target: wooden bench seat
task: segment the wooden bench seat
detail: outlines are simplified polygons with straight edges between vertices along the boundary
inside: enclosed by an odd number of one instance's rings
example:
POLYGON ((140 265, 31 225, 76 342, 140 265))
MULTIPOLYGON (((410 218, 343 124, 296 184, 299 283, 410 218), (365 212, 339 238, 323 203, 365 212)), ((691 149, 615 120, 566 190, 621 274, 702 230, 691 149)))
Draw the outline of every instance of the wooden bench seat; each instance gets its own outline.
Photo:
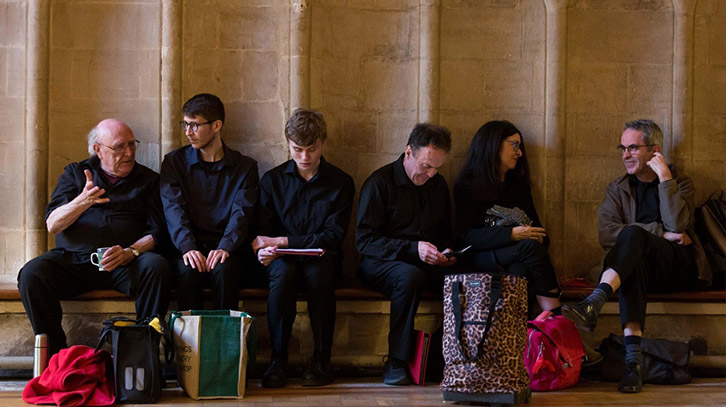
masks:
MULTIPOLYGON (((704 290, 700 291, 677 292, 666 294, 650 294, 648 298, 649 302, 680 302, 691 303, 726 302, 726 291, 718 290, 704 290)), ((362 287, 345 287, 334 290, 337 300, 386 300, 385 296, 375 291, 362 287)), ((563 291, 562 300, 566 302, 578 301, 584 298, 594 289, 586 283, 575 280, 575 281, 563 283, 562 287, 563 291)), ((114 290, 94 290, 74 298, 74 300, 83 301, 110 300, 119 300, 130 299, 126 295, 114 290)), ((0 283, 0 300, 19 301, 20 295, 15 284, 7 283, 0 283)), ((240 290, 240 299, 265 299, 269 293, 267 288, 245 288, 240 290)), ((427 300, 442 299, 440 294, 432 292, 425 292, 423 298, 427 300)), ((207 289, 204 295, 211 296, 211 290, 207 289)), ((617 295, 613 295, 612 301, 617 301, 617 295)), ((304 295, 300 295, 299 299, 304 299, 304 295)))
MULTIPOLYGON (((335 295, 338 300, 384 300, 387 298, 376 291, 361 287, 349 287, 345 288, 336 288, 335 295)), ((110 300, 124 300, 130 298, 123 293, 113 290, 95 290, 83 294, 74 298, 74 300, 83 301, 110 300)), ((11 301, 20 301, 20 294, 15 284, 7 283, 0 283, 0 300, 11 301)), ((265 299, 268 295, 268 288, 243 288, 240 291, 240 299, 265 299)), ((429 300, 442 298, 441 296, 431 292, 424 292, 423 298, 429 300)), ((204 289, 205 296, 211 296, 211 289, 204 289)), ((304 299, 304 295, 300 294, 298 299, 304 299)))

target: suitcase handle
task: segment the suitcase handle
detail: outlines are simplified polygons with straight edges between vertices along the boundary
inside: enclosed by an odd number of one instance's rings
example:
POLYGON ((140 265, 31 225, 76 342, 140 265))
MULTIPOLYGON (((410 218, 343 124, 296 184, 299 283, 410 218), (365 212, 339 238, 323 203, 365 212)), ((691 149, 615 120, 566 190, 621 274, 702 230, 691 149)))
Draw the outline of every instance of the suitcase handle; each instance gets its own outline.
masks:
POLYGON ((476 346, 476 353, 470 354, 470 358, 466 356, 461 345, 462 325, 467 324, 463 319, 463 314, 461 305, 460 296, 463 286, 461 281, 452 282, 452 294, 453 310, 455 322, 457 348, 464 359, 471 361, 475 360, 481 353, 483 345, 487 338, 493 321, 493 317, 496 305, 501 297, 501 276, 492 275, 491 296, 491 301, 488 308, 487 318, 485 324, 485 330, 480 342, 476 346))

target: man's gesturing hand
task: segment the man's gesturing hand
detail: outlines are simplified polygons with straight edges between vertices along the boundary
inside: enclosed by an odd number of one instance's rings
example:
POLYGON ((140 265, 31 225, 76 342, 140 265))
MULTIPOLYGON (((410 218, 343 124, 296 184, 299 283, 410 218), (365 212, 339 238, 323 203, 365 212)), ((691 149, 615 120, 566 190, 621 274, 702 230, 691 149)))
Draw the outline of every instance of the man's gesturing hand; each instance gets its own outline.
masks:
POLYGON ((86 178, 86 182, 84 188, 79 196, 79 199, 81 203, 89 207, 95 204, 100 204, 109 202, 111 200, 108 198, 101 198, 101 196, 105 194, 105 189, 95 186, 92 179, 92 174, 87 168, 84 172, 86 178))

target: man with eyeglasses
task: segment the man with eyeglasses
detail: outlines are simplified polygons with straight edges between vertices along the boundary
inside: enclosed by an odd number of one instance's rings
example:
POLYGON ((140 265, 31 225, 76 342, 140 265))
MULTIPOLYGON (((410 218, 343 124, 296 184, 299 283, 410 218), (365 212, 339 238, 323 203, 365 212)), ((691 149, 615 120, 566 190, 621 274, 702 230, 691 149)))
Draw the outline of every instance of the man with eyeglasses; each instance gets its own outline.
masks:
POLYGON ((191 144, 165 155, 161 170, 161 193, 168 230, 173 244, 179 252, 172 264, 177 274, 178 292, 178 306, 180 310, 203 309, 202 286, 211 285, 213 292, 213 309, 238 309, 240 284, 244 270, 250 270, 249 265, 255 263, 249 245, 250 240, 249 231, 255 206, 258 199, 259 181, 256 161, 230 148, 223 142, 221 134, 225 118, 224 105, 217 96, 209 94, 197 94, 187 101, 182 108, 184 120, 180 124, 191 144))
POLYGON ((601 246, 608 251, 604 260, 598 286, 586 299, 577 304, 563 306, 562 313, 582 330, 593 332, 602 307, 614 291, 618 291, 621 321, 625 337, 626 350, 626 369, 617 389, 625 393, 636 393, 642 391, 643 359, 640 343, 645 324, 646 294, 679 291, 694 287, 700 282, 711 280, 707 268, 697 266, 696 259, 702 249, 694 232, 694 188, 691 179, 678 173, 673 165, 669 165, 662 153, 663 132, 654 121, 642 119, 626 123, 618 147, 627 173, 609 184, 598 213, 598 232, 601 246))
POLYGON ((47 333, 50 355, 68 346, 66 336, 61 325, 62 311, 60 300, 67 300, 94 289, 114 289, 136 298, 137 319, 157 315, 163 318, 167 311, 172 277, 169 265, 161 255, 151 252, 162 238, 164 223, 162 209, 158 193, 159 177, 157 173, 134 161, 138 142, 127 125, 115 119, 105 119, 88 133, 89 159, 66 166, 56 185, 46 209, 46 223, 48 232, 55 235, 56 248, 28 262, 19 272, 18 287, 24 307, 36 334, 47 333), (99 260, 102 268, 91 263, 91 253, 108 246, 99 260))

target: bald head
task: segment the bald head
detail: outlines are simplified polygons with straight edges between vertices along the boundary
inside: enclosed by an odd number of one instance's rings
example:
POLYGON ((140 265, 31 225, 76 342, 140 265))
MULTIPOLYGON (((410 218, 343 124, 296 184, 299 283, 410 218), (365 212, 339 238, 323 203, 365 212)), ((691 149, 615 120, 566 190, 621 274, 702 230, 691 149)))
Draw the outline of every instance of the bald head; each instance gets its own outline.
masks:
POLYGON ((108 137, 119 133, 123 134, 127 133, 134 137, 133 132, 128 125, 115 118, 109 118, 101 121, 92 129, 90 131, 87 136, 88 146, 88 151, 90 155, 96 155, 94 145, 100 143, 111 145, 106 142, 108 137))
POLYGON ((92 155, 97 155, 101 163, 102 170, 110 174, 119 177, 126 177, 131 171, 135 162, 136 140, 133 132, 128 125, 116 119, 110 118, 101 121, 88 133, 88 141, 89 153, 92 155))

